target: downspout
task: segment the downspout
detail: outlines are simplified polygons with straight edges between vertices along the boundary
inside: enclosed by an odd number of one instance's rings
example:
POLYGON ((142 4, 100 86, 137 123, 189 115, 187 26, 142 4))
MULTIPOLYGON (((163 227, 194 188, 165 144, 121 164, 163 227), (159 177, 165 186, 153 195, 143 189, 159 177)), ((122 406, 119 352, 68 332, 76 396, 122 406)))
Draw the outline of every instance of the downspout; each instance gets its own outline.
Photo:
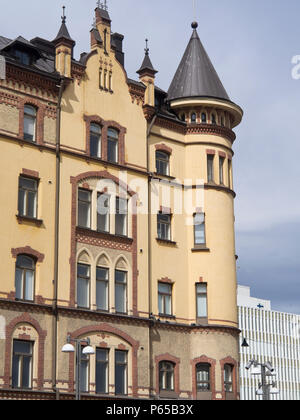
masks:
POLYGON ((56 386, 57 380, 57 346, 58 316, 57 302, 58 300, 58 278, 59 256, 59 230, 60 208, 60 157, 61 159, 60 151, 61 119, 61 107, 62 97, 65 86, 65 81, 63 77, 60 80, 58 101, 56 109, 56 168, 55 213, 55 238, 54 261, 54 297, 52 306, 53 314, 53 326, 52 355, 53 359, 52 366, 52 389, 56 394, 56 398, 59 399, 59 392, 56 386))
POLYGON ((152 211, 151 200, 151 184, 152 178, 150 172, 150 151, 149 140, 151 132, 157 118, 157 114, 155 114, 152 119, 147 131, 147 162, 148 184, 148 297, 149 317, 150 321, 149 326, 149 370, 150 382, 149 386, 150 390, 150 398, 152 397, 153 381, 153 375, 154 371, 153 366, 153 358, 152 337, 151 337, 154 324, 151 311, 152 307, 152 243, 151 239, 152 235, 151 222, 151 215, 152 211))

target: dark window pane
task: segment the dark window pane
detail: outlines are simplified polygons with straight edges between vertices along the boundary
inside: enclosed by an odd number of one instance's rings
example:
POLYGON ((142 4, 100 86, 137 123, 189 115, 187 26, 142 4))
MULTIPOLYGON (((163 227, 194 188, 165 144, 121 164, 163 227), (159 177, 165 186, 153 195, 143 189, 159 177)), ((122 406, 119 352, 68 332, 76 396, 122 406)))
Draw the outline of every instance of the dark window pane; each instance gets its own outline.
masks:
POLYGON ((126 395, 127 393, 127 352, 121 351, 115 351, 115 391, 116 395, 126 395))
POLYGON ((107 393, 108 391, 108 350, 104 349, 97 349, 96 352, 96 392, 99 393, 107 393))

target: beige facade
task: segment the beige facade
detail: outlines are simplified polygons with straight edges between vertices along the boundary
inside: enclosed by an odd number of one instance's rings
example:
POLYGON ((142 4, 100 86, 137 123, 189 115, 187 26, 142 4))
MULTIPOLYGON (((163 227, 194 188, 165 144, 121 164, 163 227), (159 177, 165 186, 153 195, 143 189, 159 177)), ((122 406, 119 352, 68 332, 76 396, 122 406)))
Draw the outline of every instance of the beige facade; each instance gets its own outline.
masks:
POLYGON ((128 79, 122 60, 121 35, 111 33, 111 23, 107 10, 96 8, 96 24, 91 33, 91 51, 76 62, 72 56, 73 44, 64 22, 54 42, 31 40, 31 48, 18 42, 3 47, 0 53, 6 57, 6 80, 0 80, 0 98, 1 190, 3 199, 0 204, 1 222, 0 252, 3 257, 0 294, 0 399, 73 399, 75 390, 75 355, 60 352, 69 335, 73 339, 89 340, 97 353, 82 361, 82 398, 93 399, 120 396, 135 398, 238 399, 238 364, 239 360, 234 225, 234 199, 232 167, 234 134, 232 130, 242 119, 242 110, 230 101, 201 97, 170 101, 166 111, 167 94, 155 86, 155 72, 147 63, 139 70, 140 82, 128 79), (53 71, 33 71, 31 66, 14 60, 15 48, 33 56, 47 47, 53 55, 53 71), (101 215, 98 204, 101 197, 109 197, 109 211, 101 215), (160 170, 157 151, 168 161, 160 170), (122 216, 116 208, 125 203, 128 207, 122 216), (198 214, 201 220, 198 232, 195 222, 198 214), (35 109, 33 119, 25 113, 35 109), (205 112, 206 121, 200 120, 205 112))

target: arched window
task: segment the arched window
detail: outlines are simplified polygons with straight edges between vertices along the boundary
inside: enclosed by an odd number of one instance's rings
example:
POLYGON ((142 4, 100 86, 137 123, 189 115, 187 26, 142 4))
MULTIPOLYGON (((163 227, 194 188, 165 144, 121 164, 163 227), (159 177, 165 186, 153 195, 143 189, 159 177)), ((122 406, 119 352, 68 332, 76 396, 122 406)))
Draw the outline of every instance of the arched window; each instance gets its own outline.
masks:
POLYGON ((203 124, 207 123, 207 116, 205 112, 204 112, 202 113, 201 114, 201 121, 203 124))
POLYGON ((183 112, 180 117, 181 121, 184 121, 185 123, 185 115, 183 112))
POLYGON ((173 391, 175 390, 174 377, 174 373, 175 367, 174 363, 166 361, 163 361, 159 363, 159 390, 162 391, 173 391))
POLYGON ((156 168, 157 174, 163 175, 165 176, 169 176, 170 172, 169 164, 170 162, 170 156, 168 153, 161 151, 157 150, 159 151, 156 151, 156 168))
POLYGON ((81 308, 89 308, 90 306, 90 277, 91 277, 90 273, 91 269, 90 265, 79 263, 77 265, 77 306, 81 308))
POLYGON ((101 128, 98 124, 92 123, 90 126, 90 156, 100 158, 101 156, 101 128))
POLYGON ((30 105, 25 105, 24 110, 24 139, 27 140, 34 142, 36 141, 36 123, 37 109, 30 105))
POLYGON ((209 364, 205 363, 201 363, 197 365, 196 366, 196 378, 197 392, 206 392, 211 390, 211 372, 210 374, 211 367, 209 364))
POLYGON ((119 135, 118 131, 112 128, 108 128, 107 147, 107 159, 109 162, 116 163, 118 162, 118 145, 119 135))
POLYGON ((211 123, 214 125, 216 125, 216 115, 213 113, 211 116, 211 123))
POLYGON ((196 123, 196 114, 194 111, 191 115, 191 123, 196 123))
POLYGON ((233 392, 233 366, 229 364, 225 364, 224 367, 224 386, 225 392, 233 392))
POLYGON ((127 277, 128 273, 127 272, 122 270, 116 269, 115 272, 115 309, 117 313, 127 313, 127 277))
POLYGON ((34 301, 34 294, 35 272, 35 268, 36 262, 32 257, 25 255, 18 255, 16 262, 15 281, 15 295, 16 299, 24 300, 29 301, 34 301))
POLYGON ((109 307, 108 305, 109 287, 109 269, 105 267, 98 267, 97 265, 96 270, 96 302, 97 310, 108 311, 109 307))

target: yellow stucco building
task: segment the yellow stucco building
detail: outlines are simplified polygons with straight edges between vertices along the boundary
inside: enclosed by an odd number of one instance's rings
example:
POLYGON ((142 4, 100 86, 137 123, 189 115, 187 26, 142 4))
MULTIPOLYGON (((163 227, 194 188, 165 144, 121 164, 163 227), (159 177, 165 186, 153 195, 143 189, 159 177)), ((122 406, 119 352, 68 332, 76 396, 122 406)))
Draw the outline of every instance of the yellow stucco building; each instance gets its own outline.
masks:
POLYGON ((69 34, 64 15, 57 37, 51 42, 37 37, 29 41, 21 37, 12 40, 0 36, 0 83, 1 211, 0 362, 0 399, 73 399, 75 394, 76 363, 74 352, 61 352, 66 343, 80 342, 80 381, 81 398, 90 399, 105 398, 238 399, 238 365, 239 361, 234 223, 234 198, 232 168, 234 133, 232 129, 241 122, 243 111, 230 100, 198 36, 196 23, 192 23, 192 36, 167 93, 155 86, 155 71, 146 46, 144 61, 138 71, 139 80, 129 79, 124 68, 123 35, 111 32, 111 20, 106 7, 101 5, 95 9, 95 22, 91 32, 91 49, 75 60, 73 54, 75 42, 69 34), (93 355, 81 353, 88 343, 93 349, 93 355))

